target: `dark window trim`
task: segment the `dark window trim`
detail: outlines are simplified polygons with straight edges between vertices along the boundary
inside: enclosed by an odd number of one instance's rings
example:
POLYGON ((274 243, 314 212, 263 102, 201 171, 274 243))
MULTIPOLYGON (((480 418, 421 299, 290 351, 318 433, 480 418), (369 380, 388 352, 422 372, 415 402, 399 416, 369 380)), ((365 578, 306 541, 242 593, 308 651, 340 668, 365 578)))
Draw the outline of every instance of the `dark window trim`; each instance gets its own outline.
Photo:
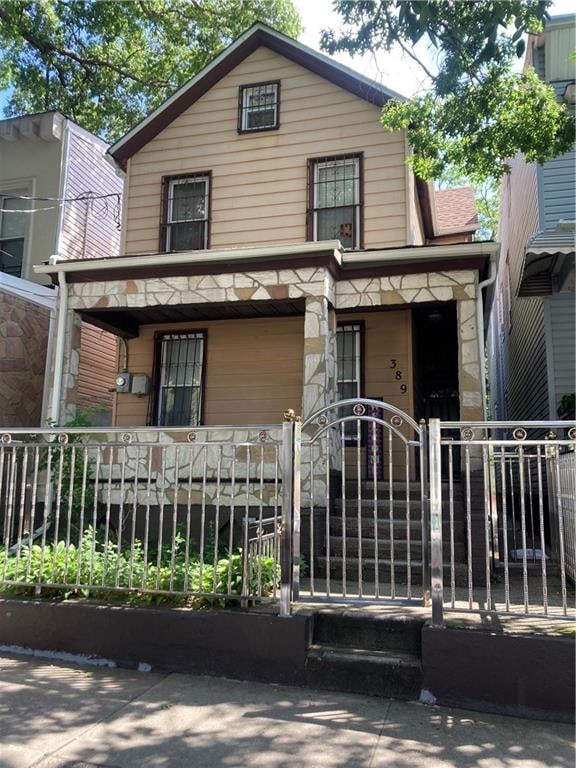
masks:
MULTIPOLYGON (((358 397, 361 398, 365 397, 365 368, 366 364, 365 347, 365 319, 359 319, 357 320, 347 319, 345 320, 337 320, 336 328, 343 328, 349 326, 358 326, 359 342, 359 379, 358 386, 359 392, 358 397)), ((360 435, 360 443, 361 447, 365 447, 366 437, 366 431, 361 424, 360 435)), ((355 437, 347 437, 345 442, 348 447, 352 447, 356 446, 357 442, 355 437)), ((336 388, 338 388, 338 368, 337 349, 336 352, 336 388)))
POLYGON ((314 184, 314 173, 316 164, 322 162, 330 162, 342 160, 354 159, 358 159, 359 187, 359 221, 358 246, 353 246, 352 250, 364 250, 364 201, 365 197, 364 190, 364 152, 356 152, 344 153, 337 155, 312 157, 307 159, 307 205, 306 228, 306 239, 310 242, 314 242, 314 196, 315 189, 314 184))
POLYGON ((162 349, 162 341, 165 336, 176 335, 195 334, 203 336, 202 378, 199 419, 198 425, 202 425, 204 422, 206 387, 206 372, 208 328, 187 328, 171 328, 154 331, 153 350, 153 371, 151 393, 150 392, 151 403, 149 422, 149 426, 162 426, 158 424, 159 416, 159 400, 162 357, 161 353, 162 349))
POLYGON ((167 230, 169 225, 168 218, 169 192, 170 182, 184 179, 207 178, 208 182, 207 214, 206 223, 207 228, 206 237, 206 249, 211 248, 211 225, 212 191, 213 181, 212 170, 206 171, 191 171, 186 173, 163 176, 161 179, 161 201, 160 212, 161 214, 159 232, 159 252, 166 253, 167 235, 167 230))
POLYGON ((242 135, 259 133, 278 130, 280 126, 281 83, 280 79, 262 82, 244 84, 239 86, 238 97, 238 107, 237 130, 238 134, 242 135), (242 128, 243 106, 243 94, 245 89, 251 88, 255 88, 270 85, 275 85, 277 89, 276 92, 276 125, 258 128, 246 129, 242 128))

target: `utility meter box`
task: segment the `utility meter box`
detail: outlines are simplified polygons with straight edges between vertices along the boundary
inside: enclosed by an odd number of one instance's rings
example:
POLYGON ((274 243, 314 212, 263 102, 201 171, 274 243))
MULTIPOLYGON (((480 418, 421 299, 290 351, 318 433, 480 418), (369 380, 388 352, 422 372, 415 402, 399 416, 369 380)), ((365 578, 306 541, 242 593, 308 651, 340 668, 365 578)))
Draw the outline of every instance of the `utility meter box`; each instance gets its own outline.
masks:
POLYGON ((146 374, 132 374, 132 385, 131 390, 132 394, 139 395, 148 395, 150 390, 150 377, 146 374))
POLYGON ((125 372, 119 372, 116 376, 115 383, 116 393, 127 393, 131 391, 132 379, 132 374, 125 372))

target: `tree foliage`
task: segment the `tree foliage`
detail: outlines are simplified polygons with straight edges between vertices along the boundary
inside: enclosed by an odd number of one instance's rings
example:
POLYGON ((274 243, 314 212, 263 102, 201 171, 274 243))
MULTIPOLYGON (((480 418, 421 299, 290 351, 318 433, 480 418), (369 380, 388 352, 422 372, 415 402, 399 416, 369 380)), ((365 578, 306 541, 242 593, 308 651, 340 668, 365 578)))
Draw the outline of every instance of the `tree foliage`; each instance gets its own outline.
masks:
POLYGON ((406 129, 414 153, 410 159, 414 171, 423 179, 437 178, 451 166, 471 178, 481 180, 491 176, 497 179, 509 170, 507 160, 522 151, 528 161, 544 162, 568 150, 574 139, 574 120, 565 105, 557 103, 553 89, 541 81, 530 67, 520 74, 512 71, 513 60, 525 54, 525 33, 540 31, 551 0, 484 0, 480 2, 458 2, 454 0, 358 0, 336 0, 334 5, 345 25, 340 33, 323 31, 322 46, 330 52, 345 51, 354 54, 399 46, 421 65, 431 82, 431 89, 408 102, 392 100, 383 109, 382 124, 388 130, 406 129), (412 46, 425 39, 438 53, 437 72, 418 58, 412 46))
POLYGON ((86 128, 110 140, 117 139, 200 69, 255 21, 264 21, 291 36, 297 36, 301 30, 300 18, 291 0, 107 0, 1 0, 0 5, 0 87, 12 89, 6 113, 12 115, 56 109, 73 118, 86 128))

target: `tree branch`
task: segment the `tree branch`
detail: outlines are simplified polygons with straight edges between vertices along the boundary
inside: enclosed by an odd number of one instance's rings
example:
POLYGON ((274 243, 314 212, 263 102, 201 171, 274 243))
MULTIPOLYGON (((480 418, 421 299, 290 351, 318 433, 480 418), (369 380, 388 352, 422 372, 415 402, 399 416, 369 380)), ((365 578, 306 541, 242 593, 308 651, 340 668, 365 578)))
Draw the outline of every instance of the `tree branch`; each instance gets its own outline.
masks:
MULTIPOLYGON (((0 19, 9 27, 40 53, 46 56, 57 55, 67 58, 77 63, 88 72, 99 67, 106 68, 125 78, 144 86, 151 86, 166 87, 170 86, 170 82, 165 80, 149 80, 139 77, 129 70, 116 64, 109 60, 91 56, 83 56, 68 48, 58 46, 41 38, 22 26, 15 23, 0 5, 0 19)), ((49 62, 60 72, 52 58, 49 62)))

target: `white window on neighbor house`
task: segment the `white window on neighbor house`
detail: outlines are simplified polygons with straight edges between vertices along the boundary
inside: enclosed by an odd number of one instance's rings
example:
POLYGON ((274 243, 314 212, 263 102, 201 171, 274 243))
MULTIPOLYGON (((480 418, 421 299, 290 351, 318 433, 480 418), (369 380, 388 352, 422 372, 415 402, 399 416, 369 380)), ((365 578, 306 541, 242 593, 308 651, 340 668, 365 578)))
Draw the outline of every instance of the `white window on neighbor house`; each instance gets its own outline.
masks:
POLYGON ((204 172, 164 178, 164 197, 163 249, 167 252, 205 249, 209 247, 209 213, 210 191, 210 172, 204 172))
POLYGON ((309 210, 308 219, 312 231, 309 231, 309 239, 316 241, 338 239, 346 249, 361 248, 362 205, 361 196, 361 155, 330 158, 320 158, 309 161, 309 210))
POLYGON ((160 426, 195 426, 201 424, 202 414, 202 403, 204 384, 204 367, 205 333, 200 331, 180 333, 159 333, 156 338, 157 347, 156 352, 157 358, 156 381, 157 395, 155 425, 160 426))
POLYGON ((238 128, 239 133, 261 131, 277 129, 279 125, 279 103, 280 85, 278 81, 241 86, 239 93, 239 105, 238 128))
POLYGON ((22 211, 28 207, 26 201, 19 198, 0 194, 0 271, 15 277, 21 277, 22 273, 26 235, 28 228, 28 219, 30 214, 22 211))
MULTIPOLYGON (((336 336, 337 352, 337 374, 336 378, 337 386, 337 400, 360 398, 361 394, 362 349, 361 324, 338 324, 336 336)), ((357 422, 352 421, 345 424, 344 432, 347 443, 355 440, 360 430, 357 422)), ((352 415, 352 408, 345 410, 345 415, 352 415)))

